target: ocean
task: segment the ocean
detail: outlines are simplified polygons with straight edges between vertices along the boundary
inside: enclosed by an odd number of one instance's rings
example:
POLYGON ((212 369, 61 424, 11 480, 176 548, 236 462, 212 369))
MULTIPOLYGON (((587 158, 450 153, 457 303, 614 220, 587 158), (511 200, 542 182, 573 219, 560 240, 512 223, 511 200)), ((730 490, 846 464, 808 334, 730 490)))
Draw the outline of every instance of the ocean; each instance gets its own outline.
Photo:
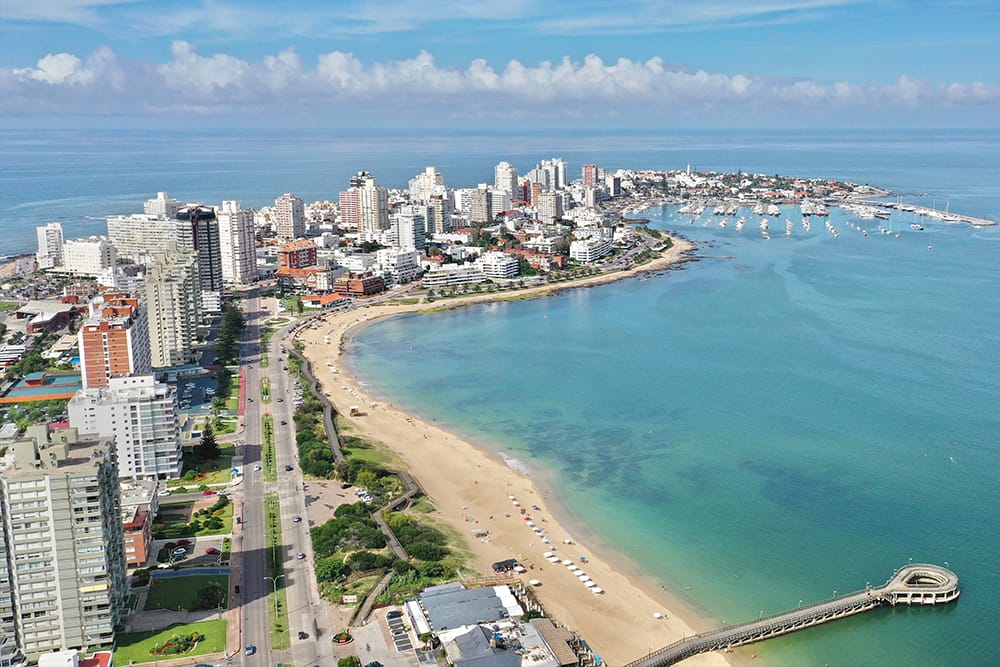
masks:
MULTIPOLYGON (((667 206, 642 213, 653 225, 696 241, 700 259, 676 270, 532 301, 493 304, 382 322, 362 332, 349 347, 351 363, 375 394, 522 462, 536 473, 588 543, 601 543, 694 605, 710 625, 740 622, 884 581, 908 561, 944 564, 958 572, 964 593, 953 606, 878 610, 754 646, 759 662, 770 665, 996 665, 991 597, 1000 593, 998 507, 1000 356, 1000 232, 892 214, 887 233, 835 209, 836 238, 815 218, 806 234, 796 207, 785 207, 765 241, 750 210, 742 232, 707 215, 694 222, 667 206), (795 223, 791 237, 783 236, 785 218, 795 223)), ((400 187, 427 165, 436 165, 453 188, 491 181, 493 164, 508 159, 523 173, 543 158, 563 156, 575 177, 584 161, 612 168, 735 170, 844 179, 888 187, 908 201, 997 220, 1000 200, 994 169, 1000 162, 1000 132, 994 131, 595 132, 263 133, 2 133, 0 211, 9 234, 0 254, 33 250, 35 225, 61 218, 72 235, 101 233, 104 215, 138 210, 159 189, 181 199, 214 202, 233 197, 258 206, 289 190, 308 199, 335 198, 355 170, 371 170, 385 186, 400 187)))

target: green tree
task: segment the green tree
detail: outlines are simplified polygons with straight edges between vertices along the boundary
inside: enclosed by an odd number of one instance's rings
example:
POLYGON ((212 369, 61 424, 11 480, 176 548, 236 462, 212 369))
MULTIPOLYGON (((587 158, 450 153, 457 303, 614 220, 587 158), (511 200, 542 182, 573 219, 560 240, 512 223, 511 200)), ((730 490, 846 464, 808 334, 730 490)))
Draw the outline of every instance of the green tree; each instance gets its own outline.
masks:
POLYGON ((198 455, 207 460, 215 460, 219 455, 219 448, 215 438, 214 431, 210 423, 206 423, 203 430, 201 439, 197 449, 198 455))
POLYGON ((294 303, 294 307, 296 314, 301 315, 304 310, 304 305, 302 300, 300 297, 296 297, 294 303))
POLYGON ((343 658, 339 659, 337 663, 337 667, 361 667, 361 663, 360 659, 356 656, 350 656, 343 658))
POLYGON ((215 609, 223 606, 225 602, 225 592, 220 585, 216 583, 211 584, 198 590, 196 594, 196 599, 194 605, 194 609, 215 609))

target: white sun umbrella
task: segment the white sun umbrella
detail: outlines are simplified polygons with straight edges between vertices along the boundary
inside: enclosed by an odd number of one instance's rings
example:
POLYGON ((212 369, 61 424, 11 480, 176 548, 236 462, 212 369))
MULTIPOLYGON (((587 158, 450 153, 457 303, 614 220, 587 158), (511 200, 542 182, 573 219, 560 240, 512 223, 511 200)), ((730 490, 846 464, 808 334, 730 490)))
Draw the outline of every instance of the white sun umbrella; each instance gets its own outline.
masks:
POLYGON ((592 583, 592 579, 587 575, 586 575, 579 577, 580 581, 585 583, 592 583))
POLYGON ((524 572, 526 571, 524 567, 519 565, 513 567, 514 571, 519 572, 524 572))
POLYGON ((573 565, 573 561, 566 559, 567 560, 562 560, 562 564, 566 566, 568 566, 573 565))
POLYGON ((539 586, 541 585, 541 581, 537 579, 531 579, 530 581, 529 579, 529 584, 533 586, 539 586))
POLYGON ((548 559, 550 558, 554 555, 551 551, 547 551, 542 553, 543 557, 544 558, 548 559))
POLYGON ((596 587, 596 583, 592 581, 587 581, 583 583, 587 588, 591 589, 591 590, 596 587))
POLYGON ((543 543, 547 544, 551 544, 551 542, 547 537, 543 537, 542 540, 543 543))
POLYGON ((528 521, 527 524, 527 526, 532 527, 536 527, 536 524, 532 521, 528 521))
POLYGON ((575 573, 577 577, 582 579, 587 578, 589 579, 588 575, 584 572, 584 571, 580 570, 575 573))
POLYGON ((555 556, 552 557, 548 559, 550 563, 555 564, 559 564, 559 558, 555 556))
POLYGON ((515 500, 516 498, 516 497, 512 495, 508 495, 508 499, 511 500, 515 500))
POLYGON ((595 586, 595 587, 590 588, 591 592, 595 594, 595 595, 599 595, 604 593, 603 589, 595 586))
POLYGON ((570 572, 574 572, 574 573, 580 569, 575 565, 570 565, 566 567, 570 572))

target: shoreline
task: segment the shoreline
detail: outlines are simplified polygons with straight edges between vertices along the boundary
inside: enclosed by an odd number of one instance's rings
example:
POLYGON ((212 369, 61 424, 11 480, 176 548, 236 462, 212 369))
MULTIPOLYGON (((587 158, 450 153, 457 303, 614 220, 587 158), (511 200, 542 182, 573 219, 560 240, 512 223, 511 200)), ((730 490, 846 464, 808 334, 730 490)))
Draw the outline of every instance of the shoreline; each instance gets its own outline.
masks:
MULTIPOLYGON (((372 305, 317 317, 310 326, 301 328, 295 337, 304 343, 303 354, 312 361, 314 372, 343 420, 355 431, 381 443, 396 455, 424 489, 436 508, 430 516, 461 536, 461 547, 468 552, 468 565, 488 576, 492 562, 515 556, 529 569, 522 576, 543 582, 534 590, 551 617, 578 633, 607 663, 621 665, 700 630, 708 624, 688 602, 643 574, 640 568, 587 530, 585 522, 559 503, 554 487, 538 472, 508 452, 489 450, 431 420, 413 416, 374 396, 345 361, 347 343, 359 332, 383 318, 449 310, 453 308, 504 300, 507 295, 481 294, 432 303, 372 305), (562 565, 552 565, 541 556, 546 550, 580 565, 605 592, 595 596, 562 565), (521 507, 529 511, 552 542, 546 545, 519 517, 521 507), (350 405, 362 404, 365 415, 348 417, 350 405), (486 540, 473 536, 473 531, 489 530, 486 540), (329 360, 341 371, 335 375, 326 364, 329 360), (513 458, 526 471, 508 463, 513 458), (581 537, 594 546, 576 542, 581 537)), ((524 289, 509 295, 510 299, 536 298, 567 289, 596 286, 671 267, 690 260, 695 244, 672 236, 674 245, 650 262, 628 270, 565 283, 524 289)), ((730 665, 721 653, 708 653, 690 659, 690 665, 730 665)))

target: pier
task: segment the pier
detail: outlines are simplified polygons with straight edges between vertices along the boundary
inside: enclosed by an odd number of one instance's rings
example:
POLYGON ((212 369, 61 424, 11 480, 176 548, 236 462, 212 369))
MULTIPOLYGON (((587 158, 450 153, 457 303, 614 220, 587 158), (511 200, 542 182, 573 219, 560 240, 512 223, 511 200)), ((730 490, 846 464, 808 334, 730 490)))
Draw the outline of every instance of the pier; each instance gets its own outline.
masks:
POLYGON ((898 210, 906 212, 911 212, 917 215, 934 218, 949 223, 959 223, 963 222, 977 227, 996 226, 997 222, 992 220, 959 214, 934 208, 896 202, 878 201, 861 201, 860 203, 865 205, 898 210))
POLYGON ((957 575, 946 568, 929 564, 908 564, 897 570, 882 587, 871 587, 824 601, 738 625, 725 627, 683 639, 630 663, 625 667, 666 667, 698 654, 752 643, 867 611, 882 606, 893 606, 897 604, 926 605, 948 604, 958 598, 960 592, 957 575))

